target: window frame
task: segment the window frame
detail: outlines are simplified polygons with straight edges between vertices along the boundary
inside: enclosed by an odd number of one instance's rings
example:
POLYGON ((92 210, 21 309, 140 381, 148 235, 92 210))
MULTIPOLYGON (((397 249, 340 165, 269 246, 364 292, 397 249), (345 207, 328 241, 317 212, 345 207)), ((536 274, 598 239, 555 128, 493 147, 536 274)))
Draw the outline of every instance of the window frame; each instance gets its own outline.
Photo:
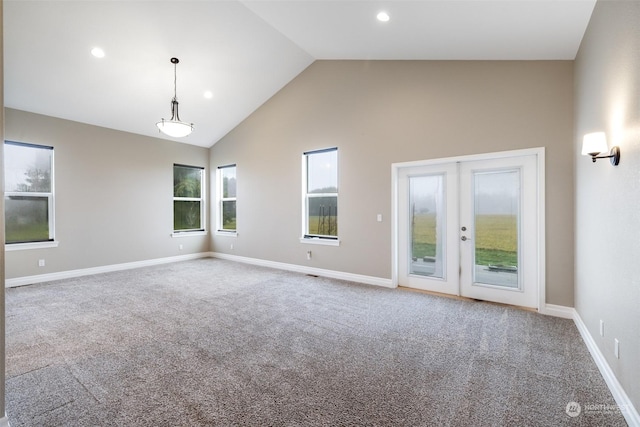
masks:
POLYGON ((327 148, 307 151, 302 154, 302 195, 301 199, 302 203, 301 209, 302 215, 302 236, 299 242, 307 244, 314 244, 336 246, 340 246, 340 240, 338 235, 329 235, 313 234, 309 233, 309 198, 332 197, 336 197, 336 223, 338 223, 338 217, 337 208, 339 200, 339 161, 337 155, 338 147, 327 148), (336 192, 326 193, 308 193, 309 173, 309 157, 315 154, 321 154, 336 151, 336 162, 335 166, 336 180, 336 192))
POLYGON ((174 163, 172 168, 172 172, 174 184, 172 203, 172 222, 173 224, 171 237, 182 237, 200 235, 207 235, 206 224, 206 184, 205 177, 206 168, 201 166, 188 165, 184 164, 174 163), (188 168, 200 171, 200 197, 175 197, 175 167, 188 168), (178 230, 175 229, 175 201, 192 201, 200 203, 200 227, 192 229, 178 230))
MULTIPOLYGON (((9 251, 58 247, 58 242, 55 238, 55 150, 53 146, 9 140, 4 140, 3 150, 8 145, 12 145, 36 149, 50 150, 51 154, 50 167, 50 192, 8 191, 4 188, 4 198, 13 197, 36 198, 47 198, 47 212, 48 234, 48 239, 44 240, 17 242, 5 242, 5 250, 9 251)), ((5 149, 3 159, 6 163, 6 151, 5 149)), ((6 167, 3 172, 6 174, 6 167)), ((5 206, 5 216, 6 214, 6 204, 5 206)))
POLYGON ((222 165, 217 167, 217 174, 216 178, 217 182, 217 200, 216 204, 217 208, 217 220, 216 233, 220 235, 231 236, 237 236, 237 163, 222 165), (224 188, 223 169, 233 168, 235 169, 236 183, 236 197, 224 197, 224 188), (224 218, 224 202, 236 202, 236 229, 225 229, 223 224, 224 218))

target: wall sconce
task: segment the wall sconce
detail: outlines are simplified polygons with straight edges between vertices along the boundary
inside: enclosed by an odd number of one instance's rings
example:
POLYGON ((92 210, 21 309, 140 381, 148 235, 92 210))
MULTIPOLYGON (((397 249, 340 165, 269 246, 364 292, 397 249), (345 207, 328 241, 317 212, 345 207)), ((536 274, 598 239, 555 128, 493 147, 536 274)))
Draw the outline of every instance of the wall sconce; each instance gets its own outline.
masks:
POLYGON ((608 147, 605 132, 595 132, 593 133, 585 134, 583 138, 582 150, 581 155, 590 155, 593 163, 598 159, 609 158, 612 165, 618 165, 620 160, 620 150, 618 146, 614 146, 610 151, 608 156, 598 156, 599 154, 608 152, 608 147))

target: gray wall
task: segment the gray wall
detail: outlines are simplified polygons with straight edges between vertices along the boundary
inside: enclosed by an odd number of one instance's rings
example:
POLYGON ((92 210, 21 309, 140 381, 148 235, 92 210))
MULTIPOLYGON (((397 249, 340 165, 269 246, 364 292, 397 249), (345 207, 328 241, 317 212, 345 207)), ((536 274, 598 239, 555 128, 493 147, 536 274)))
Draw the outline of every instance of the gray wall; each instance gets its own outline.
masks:
POLYGON ((210 152, 212 167, 237 162, 238 188, 238 238, 212 236, 212 249, 217 252, 391 279, 391 163, 545 146, 546 150, 547 302, 573 307, 573 61, 520 62, 448 61, 317 61, 213 147, 210 152), (333 146, 339 147, 339 223, 341 247, 301 245, 301 155, 304 151, 333 146), (312 261, 306 260, 306 250, 313 250, 312 261), (377 213, 383 214, 384 222, 376 222, 377 213))
POLYGON ((55 234, 60 246, 55 248, 6 252, 6 279, 11 278, 132 262, 209 251, 209 239, 205 236, 170 238, 173 226, 172 198, 173 194, 173 163, 180 163, 208 168, 208 149, 159 139, 130 134, 113 130, 10 109, 6 109, 5 139, 53 146, 55 159, 55 234), (46 267, 38 267, 38 259, 45 259, 46 267), (183 251, 178 249, 182 243, 183 251))
POLYGON ((576 231, 575 236, 576 258, 575 268, 576 308, 597 344, 636 408, 640 408, 640 332, 640 263, 638 259, 640 252, 640 64, 640 2, 622 1, 598 1, 575 62, 575 91, 576 231), (595 164, 580 154, 581 137, 591 131, 606 131, 610 147, 617 144, 621 150, 621 163, 616 167, 611 166, 607 160, 600 160, 595 164), (620 341, 620 360, 614 357, 614 337, 620 341), (599 323, 601 319, 605 321, 605 337, 599 335, 599 323))

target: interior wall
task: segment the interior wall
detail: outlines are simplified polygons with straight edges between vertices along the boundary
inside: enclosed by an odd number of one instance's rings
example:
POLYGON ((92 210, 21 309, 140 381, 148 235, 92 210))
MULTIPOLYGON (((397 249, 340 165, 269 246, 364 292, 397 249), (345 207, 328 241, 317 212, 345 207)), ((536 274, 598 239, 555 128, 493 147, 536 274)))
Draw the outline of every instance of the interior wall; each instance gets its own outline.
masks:
POLYGON ((317 61, 236 128, 211 148, 210 167, 237 163, 238 237, 212 235, 212 249, 217 252, 383 278, 391 279, 391 163, 546 146, 546 239, 547 303, 573 307, 573 61, 317 61), (339 151, 339 247, 301 244, 301 156, 304 151, 337 146, 339 151), (314 253, 311 260, 305 259, 308 249, 314 253), (383 214, 383 222, 376 222, 376 214, 383 214))
POLYGON ((640 155, 640 29, 640 2, 620 1, 598 1, 580 48, 575 65, 575 103, 576 219, 575 247, 576 309, 620 382, 636 408, 640 408, 640 335, 637 330, 640 323, 640 264, 637 259, 640 252, 640 189, 639 185, 640 155), (580 154, 582 136, 587 132, 606 131, 609 147, 616 145, 621 149, 621 163, 614 167, 606 160, 598 160, 595 164, 580 154), (620 359, 614 356, 614 341, 617 337, 620 343, 620 359), (600 320, 604 321, 604 336, 600 336, 600 320))
POLYGON ((5 139, 54 147, 55 212, 55 240, 59 241, 59 246, 54 248, 7 251, 6 256, 6 279, 205 252, 209 250, 208 236, 197 236, 172 238, 173 222, 173 164, 177 163, 208 168, 208 149, 191 145, 142 136, 6 108, 5 139), (45 259, 45 267, 37 267, 40 259, 45 259))

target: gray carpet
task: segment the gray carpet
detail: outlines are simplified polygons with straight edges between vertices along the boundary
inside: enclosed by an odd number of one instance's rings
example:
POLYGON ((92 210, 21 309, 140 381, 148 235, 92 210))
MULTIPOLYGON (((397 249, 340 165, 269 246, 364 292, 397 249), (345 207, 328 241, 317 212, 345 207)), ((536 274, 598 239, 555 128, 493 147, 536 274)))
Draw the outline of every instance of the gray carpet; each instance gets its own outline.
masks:
POLYGON ((463 301, 402 290, 386 289, 212 259, 191 261, 7 289, 7 412, 12 426, 479 426, 627 425, 618 411, 594 410, 595 405, 616 405, 572 322, 488 303, 463 301), (569 417, 565 411, 568 402, 579 402, 583 410, 577 417, 569 417))

